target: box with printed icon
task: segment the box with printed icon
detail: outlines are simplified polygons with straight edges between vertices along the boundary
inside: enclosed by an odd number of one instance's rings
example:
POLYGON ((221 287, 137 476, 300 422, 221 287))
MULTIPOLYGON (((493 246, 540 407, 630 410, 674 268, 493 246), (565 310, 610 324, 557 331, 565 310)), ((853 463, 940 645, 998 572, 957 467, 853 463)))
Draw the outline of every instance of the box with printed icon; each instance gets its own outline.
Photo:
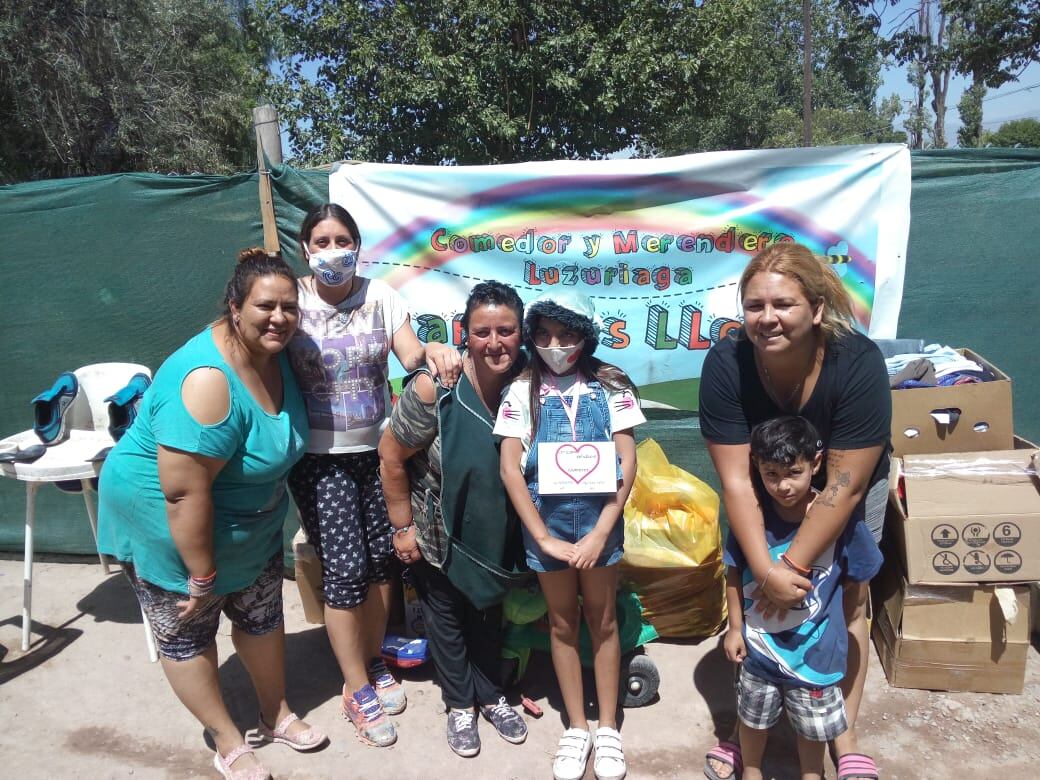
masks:
POLYGON ((944 584, 958 582, 1027 582, 1040 580, 1040 479, 1038 475, 1038 448, 1029 442, 1017 438, 1016 449, 978 452, 910 455, 892 460, 886 535, 890 536, 902 558, 907 579, 910 584, 944 584))

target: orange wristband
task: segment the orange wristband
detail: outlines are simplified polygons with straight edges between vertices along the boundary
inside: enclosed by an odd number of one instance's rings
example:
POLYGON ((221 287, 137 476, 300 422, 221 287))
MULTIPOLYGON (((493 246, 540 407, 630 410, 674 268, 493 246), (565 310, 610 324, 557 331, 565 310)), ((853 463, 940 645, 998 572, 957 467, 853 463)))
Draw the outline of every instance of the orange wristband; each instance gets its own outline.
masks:
POLYGON ((807 576, 811 573, 811 569, 799 566, 790 559, 786 552, 780 555, 780 557, 784 564, 797 573, 803 576, 807 576))

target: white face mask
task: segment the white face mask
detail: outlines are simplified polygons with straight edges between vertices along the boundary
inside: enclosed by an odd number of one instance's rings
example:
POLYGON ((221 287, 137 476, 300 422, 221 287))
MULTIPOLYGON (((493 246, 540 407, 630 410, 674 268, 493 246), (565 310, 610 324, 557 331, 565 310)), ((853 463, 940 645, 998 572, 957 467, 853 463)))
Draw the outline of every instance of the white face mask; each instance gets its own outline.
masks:
POLYGON ((357 251, 353 249, 346 249, 334 248, 321 250, 313 253, 305 249, 309 266, 317 280, 328 287, 341 287, 351 282, 355 274, 357 261, 357 251))
POLYGON ((544 363, 554 374, 561 375, 565 374, 573 368, 580 356, 584 341, 567 347, 544 347, 536 346, 537 353, 544 363))

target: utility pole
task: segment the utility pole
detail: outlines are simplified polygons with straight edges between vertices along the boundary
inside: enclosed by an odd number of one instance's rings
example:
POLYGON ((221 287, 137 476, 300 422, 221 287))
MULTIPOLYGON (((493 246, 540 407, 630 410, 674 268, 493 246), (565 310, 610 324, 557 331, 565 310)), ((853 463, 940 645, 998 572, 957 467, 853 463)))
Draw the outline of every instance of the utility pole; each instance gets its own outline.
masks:
POLYGON ((283 160, 277 110, 269 104, 253 108, 253 121, 257 144, 257 154, 259 178, 259 195, 264 236, 264 248, 270 255, 280 251, 270 174, 267 163, 280 165, 283 160))
POLYGON ((802 0, 803 34, 803 125, 802 141, 804 147, 812 146, 812 58, 811 47, 812 43, 811 16, 811 0, 802 0))

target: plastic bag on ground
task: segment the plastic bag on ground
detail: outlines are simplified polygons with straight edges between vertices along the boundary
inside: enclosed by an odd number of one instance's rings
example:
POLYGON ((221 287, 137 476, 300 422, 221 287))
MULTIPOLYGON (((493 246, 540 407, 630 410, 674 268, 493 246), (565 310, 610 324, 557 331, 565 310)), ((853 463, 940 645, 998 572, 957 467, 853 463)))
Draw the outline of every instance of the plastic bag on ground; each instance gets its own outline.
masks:
POLYGON ((621 567, 621 579, 636 591, 642 604, 644 618, 652 624, 663 637, 709 636, 719 632, 726 622, 725 576, 722 558, 718 494, 700 479, 671 464, 656 441, 648 438, 637 446, 637 472, 633 488, 624 510, 625 532, 625 551, 621 567))

